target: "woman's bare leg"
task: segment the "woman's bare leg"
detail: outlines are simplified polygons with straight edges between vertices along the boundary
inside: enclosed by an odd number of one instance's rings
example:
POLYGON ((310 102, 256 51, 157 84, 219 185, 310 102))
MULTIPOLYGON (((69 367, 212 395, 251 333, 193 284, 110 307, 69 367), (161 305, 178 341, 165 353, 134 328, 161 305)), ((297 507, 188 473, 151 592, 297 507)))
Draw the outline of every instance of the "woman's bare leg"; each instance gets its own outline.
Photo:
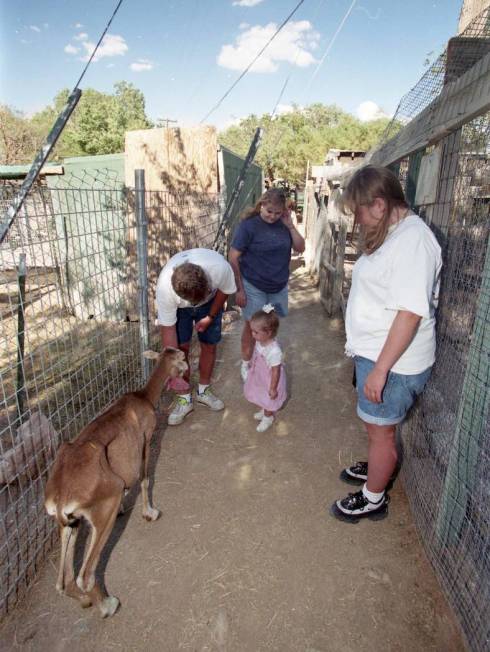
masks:
POLYGON ((364 423, 367 431, 369 440, 368 449, 368 470, 367 489, 374 493, 380 493, 384 491, 390 480, 396 467, 398 455, 397 455, 395 435, 396 426, 392 425, 388 426, 382 426, 366 423, 364 423))

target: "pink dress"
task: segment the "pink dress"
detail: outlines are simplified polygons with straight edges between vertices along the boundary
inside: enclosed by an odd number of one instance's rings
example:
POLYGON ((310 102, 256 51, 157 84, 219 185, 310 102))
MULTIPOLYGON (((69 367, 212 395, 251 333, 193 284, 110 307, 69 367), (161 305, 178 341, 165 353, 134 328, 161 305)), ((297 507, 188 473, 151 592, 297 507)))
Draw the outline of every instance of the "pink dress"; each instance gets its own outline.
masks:
POLYGON ((286 378, 284 365, 280 362, 280 375, 277 388, 278 394, 277 398, 271 399, 269 395, 269 391, 271 378, 271 373, 270 359, 274 361, 273 367, 277 365, 276 360, 282 360, 282 353, 278 344, 275 340, 265 347, 256 342, 248 373, 247 379, 244 385, 244 395, 247 400, 268 411, 274 412, 280 409, 287 397, 286 384, 286 378))

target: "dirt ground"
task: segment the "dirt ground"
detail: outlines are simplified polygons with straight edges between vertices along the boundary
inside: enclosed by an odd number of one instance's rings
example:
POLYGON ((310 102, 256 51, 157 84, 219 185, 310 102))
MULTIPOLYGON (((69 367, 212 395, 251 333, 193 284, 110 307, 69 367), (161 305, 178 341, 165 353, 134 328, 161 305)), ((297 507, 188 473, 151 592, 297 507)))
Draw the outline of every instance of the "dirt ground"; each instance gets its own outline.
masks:
POLYGON ((339 522, 328 514, 330 504, 350 489, 337 478, 342 467, 365 456, 366 441, 355 413, 355 398, 351 383, 351 363, 343 356, 343 322, 326 318, 308 276, 298 269, 293 276, 290 317, 283 321, 279 337, 286 351, 291 397, 271 430, 261 435, 255 431, 254 408, 243 399, 239 376, 240 324, 235 322, 225 335, 218 355, 215 388, 227 405, 220 414, 198 405, 182 426, 160 429, 154 440, 154 505, 163 511, 155 524, 141 520, 139 495, 134 508, 119 518, 102 565, 107 588, 123 603, 114 617, 103 621, 95 609, 82 610, 76 602, 55 593, 58 550, 54 551, 25 599, 0 626, 0 649, 33 651, 179 651, 256 652, 266 650, 286 652, 463 651, 464 647, 452 616, 418 540, 405 495, 399 481, 392 490, 388 517, 380 522, 364 521, 356 525, 339 522))

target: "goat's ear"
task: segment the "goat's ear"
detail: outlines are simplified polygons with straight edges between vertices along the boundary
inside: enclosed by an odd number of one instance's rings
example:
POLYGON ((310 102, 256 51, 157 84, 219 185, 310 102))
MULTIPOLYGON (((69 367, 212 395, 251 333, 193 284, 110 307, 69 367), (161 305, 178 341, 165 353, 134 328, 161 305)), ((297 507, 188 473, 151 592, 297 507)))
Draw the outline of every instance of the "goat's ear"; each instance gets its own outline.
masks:
POLYGON ((159 354, 157 352, 150 350, 148 350, 143 352, 143 356, 147 359, 157 359, 159 358, 159 354))

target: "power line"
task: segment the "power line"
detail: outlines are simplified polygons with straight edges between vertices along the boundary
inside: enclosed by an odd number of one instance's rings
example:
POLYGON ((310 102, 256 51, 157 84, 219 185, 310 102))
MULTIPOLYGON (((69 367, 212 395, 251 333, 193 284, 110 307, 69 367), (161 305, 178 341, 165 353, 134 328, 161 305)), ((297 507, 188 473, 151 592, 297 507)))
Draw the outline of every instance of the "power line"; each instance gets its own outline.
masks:
POLYGON ((312 75, 309 81, 305 90, 305 93, 307 93, 311 85, 319 70, 323 64, 325 59, 329 53, 334 44, 337 37, 341 31, 344 25, 353 9, 355 5, 357 0, 353 0, 350 6, 342 19, 329 43, 324 53, 312 75))
POLYGON ((119 1, 101 36, 92 53, 75 86, 78 87, 94 57, 105 35, 121 5, 124 0, 119 0, 119 1))
POLYGON ((293 10, 281 24, 276 31, 251 62, 239 76, 231 86, 213 107, 204 117, 200 122, 201 125, 221 104, 256 62, 274 39, 277 35, 289 21, 299 8, 303 4, 305 0, 300 0, 293 10))

